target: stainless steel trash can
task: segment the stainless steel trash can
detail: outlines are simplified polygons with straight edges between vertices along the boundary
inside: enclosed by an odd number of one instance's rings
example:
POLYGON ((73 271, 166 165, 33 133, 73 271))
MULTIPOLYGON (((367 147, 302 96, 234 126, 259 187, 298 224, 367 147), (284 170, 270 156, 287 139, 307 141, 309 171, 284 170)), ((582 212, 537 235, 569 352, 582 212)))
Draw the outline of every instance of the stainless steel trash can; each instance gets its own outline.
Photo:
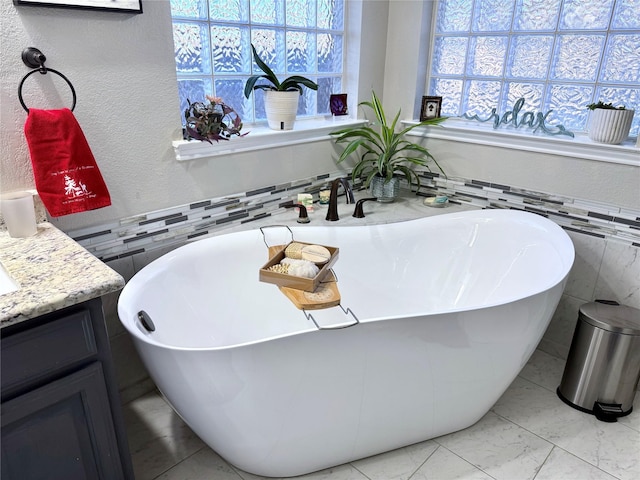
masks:
POLYGON ((558 396, 567 404, 581 411, 593 414, 601 421, 615 422, 617 418, 631 413, 634 398, 640 377, 640 310, 608 301, 598 301, 580 306, 579 316, 560 386, 556 389, 558 396))

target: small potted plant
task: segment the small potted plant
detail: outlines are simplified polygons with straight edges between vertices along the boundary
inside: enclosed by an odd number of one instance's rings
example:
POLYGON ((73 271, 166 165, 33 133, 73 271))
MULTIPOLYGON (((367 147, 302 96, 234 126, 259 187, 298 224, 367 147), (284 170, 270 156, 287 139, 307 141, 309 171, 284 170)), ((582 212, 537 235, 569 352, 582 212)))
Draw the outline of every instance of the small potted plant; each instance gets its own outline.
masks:
POLYGON ((259 56, 253 44, 251 45, 254 61, 265 74, 251 76, 246 82, 244 91, 245 97, 249 98, 252 91, 260 89, 264 91, 265 109, 269 127, 275 130, 289 130, 293 129, 298 107, 299 98, 303 91, 303 86, 314 90, 318 90, 318 85, 308 78, 296 75, 291 76, 280 82, 272 70, 259 56), (265 79, 269 83, 257 83, 260 79, 265 79))
POLYGON ((354 182, 362 176, 365 180, 364 185, 371 190, 372 195, 380 202, 392 202, 398 194, 400 178, 405 177, 411 189, 414 182, 420 187, 420 178, 412 167, 419 166, 431 171, 429 163, 433 162, 442 174, 447 176, 438 163, 426 148, 406 139, 405 135, 416 127, 441 124, 447 117, 431 118, 420 123, 409 126, 396 132, 400 111, 395 116, 393 121, 389 124, 381 103, 376 94, 372 91, 372 100, 359 103, 369 108, 375 113, 375 120, 370 125, 350 127, 330 133, 336 137, 336 144, 347 143, 336 163, 341 163, 357 151, 363 152, 352 170, 352 178, 354 182))
POLYGON ((240 117, 234 109, 224 103, 220 97, 215 97, 207 95, 208 104, 203 102, 192 102, 187 98, 188 106, 184 113, 186 122, 185 126, 186 136, 187 139, 194 139, 209 142, 223 140, 229 140, 233 135, 244 136, 240 132, 242 128, 242 121, 240 117))
POLYGON ((635 111, 632 109, 627 109, 623 106, 616 107, 611 103, 606 104, 601 101, 586 106, 591 111, 588 130, 588 135, 590 139, 596 142, 610 144, 618 144, 624 141, 628 137, 635 111))

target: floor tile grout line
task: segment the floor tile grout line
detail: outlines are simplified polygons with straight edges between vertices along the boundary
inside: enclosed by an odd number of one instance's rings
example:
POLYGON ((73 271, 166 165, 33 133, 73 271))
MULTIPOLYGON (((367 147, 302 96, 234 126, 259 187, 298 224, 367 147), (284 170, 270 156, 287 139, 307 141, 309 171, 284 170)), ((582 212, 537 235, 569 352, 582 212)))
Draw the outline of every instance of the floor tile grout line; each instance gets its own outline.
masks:
POLYGON ((197 450, 190 455, 188 455, 172 465, 162 472, 154 477, 153 476, 153 480, 157 480, 168 472, 193 456, 204 448, 206 448, 206 445, 204 445, 198 450, 197 450))
MULTIPOLYGON (((586 459, 579 456, 570 452, 558 445, 554 442, 550 440, 545 438, 538 434, 519 424, 514 421, 507 418, 494 411, 492 406, 491 412, 500 418, 524 430, 543 441, 553 445, 553 448, 557 448, 572 456, 605 473, 615 478, 619 479, 620 478, 616 475, 604 470, 586 459)), ((535 383, 525 379, 528 382, 536 385, 535 383)), ((545 387, 539 386, 543 389, 545 387)), ((546 389, 548 391, 552 390, 546 389)), ((536 477, 538 474, 536 472, 536 477)), ((544 463, 546 462, 546 458, 544 463)))
POLYGON ((551 442, 553 446, 545 458, 536 471, 534 477, 530 480, 535 480, 538 476, 540 472, 549 459, 549 458, 554 450, 554 449, 559 448, 557 445, 552 442, 551 442))
POLYGON ((438 443, 439 448, 437 449, 442 448, 463 461, 477 469, 490 478, 496 480, 496 478, 492 475, 485 471, 477 465, 476 464, 471 462, 455 452, 440 443, 435 439, 433 440, 437 445, 438 443))
POLYGON ((518 374, 517 377, 528 382, 532 384, 540 387, 550 392, 555 393, 556 393, 556 390, 551 388, 549 388, 546 386, 538 383, 525 377, 520 374, 518 374))
MULTIPOLYGON (((437 446, 434 450, 434 451, 430 453, 420 465, 408 476, 406 480, 411 480, 414 476, 422 467, 435 453, 440 447, 440 445, 435 442, 437 446)), ((424 442, 429 441, 428 439, 424 442)), ((423 442, 418 442, 421 443, 423 442)))
POLYGON ((615 478, 619 478, 619 477, 609 472, 604 470, 586 459, 579 456, 568 451, 550 440, 545 438, 521 425, 499 414, 493 410, 490 411, 502 419, 513 424, 522 429, 526 431, 532 435, 550 444, 555 448, 557 448, 567 453, 601 471, 615 478))
MULTIPOLYGON (((555 444, 552 450, 556 449, 561 451, 595 468, 599 471, 609 476, 618 480, 622 480, 620 476, 606 471, 590 462, 559 446, 555 444)), ((543 463, 543 466, 547 461, 552 452, 551 451, 543 463)), ((538 471, 535 477, 531 480, 535 480, 539 473, 538 471)), ((541 471, 542 467, 541 465, 540 469, 541 471)))
POLYGON ((282 480, 282 477, 265 477, 260 475, 256 475, 242 470, 223 459, 225 458, 220 457, 234 472, 241 480, 245 480, 249 477, 244 477, 243 473, 253 476, 258 480, 282 480))
POLYGON ((206 448, 209 448, 205 443, 201 448, 183 458, 169 467, 158 475, 153 478, 152 480, 157 480, 171 470, 189 459, 206 448))
POLYGON ((581 460, 590 465, 591 465, 598 470, 616 479, 621 480, 623 480, 621 476, 617 474, 611 473, 603 469, 598 465, 594 465, 593 463, 589 462, 566 450, 561 447, 558 446, 557 448, 572 456, 581 460))
MULTIPOLYGON (((533 385, 537 386, 546 390, 549 392, 554 393, 552 394, 557 395, 557 391, 558 390, 549 388, 543 385, 541 385, 527 378, 520 375, 518 375, 519 378, 533 385)), ((633 431, 634 432, 640 432, 640 430, 636 429, 631 426, 624 423, 618 422, 616 422, 620 425, 625 427, 633 431)), ((636 392, 636 394, 640 394, 640 392, 636 392)), ((571 407, 567 405, 568 408, 572 408, 571 407)), ((493 410, 493 406, 491 410, 492 412, 493 410)), ((586 415, 588 414, 586 413, 582 412, 586 415)))
MULTIPOLYGON (((240 480, 245 480, 245 476, 243 476, 241 472, 248 473, 241 470, 236 467, 225 460, 221 457, 220 457, 231 469, 237 476, 240 480)), ((261 478, 266 478, 264 477, 258 477, 261 478)), ((276 480, 278 479, 274 479, 272 480, 276 480)))
POLYGON ((372 480, 371 478, 359 469, 351 462, 349 462, 348 465, 352 467, 354 469, 364 477, 368 480, 372 480))
POLYGON ((493 410, 493 408, 489 411, 501 419, 512 424, 521 429, 527 432, 543 441, 553 446, 558 446, 554 442, 545 438, 523 426, 508 418, 507 418, 493 410))

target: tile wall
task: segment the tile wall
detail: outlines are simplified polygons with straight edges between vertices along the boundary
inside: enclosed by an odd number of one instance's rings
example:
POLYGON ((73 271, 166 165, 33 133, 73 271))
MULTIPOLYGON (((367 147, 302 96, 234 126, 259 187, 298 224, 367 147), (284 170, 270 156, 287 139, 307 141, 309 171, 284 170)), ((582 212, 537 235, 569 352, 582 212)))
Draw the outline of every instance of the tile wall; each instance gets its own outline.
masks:
MULTIPOLYGON (((576 259, 560 304, 539 346, 541 350, 560 358, 567 357, 580 305, 598 299, 612 300, 640 309, 640 210, 633 210, 591 201, 569 198, 471 179, 455 178, 446 179, 424 171, 419 195, 447 194, 452 202, 486 208, 509 208, 526 210, 549 218, 565 229, 575 245, 576 259)), ((113 223, 67 232, 73 238, 127 279, 153 260, 175 248, 204 235, 223 233, 224 229, 282 213, 284 205, 291 202, 300 193, 316 193, 327 183, 345 173, 332 172, 315 177, 193 203, 123 219, 113 223)), ((118 293, 105 298, 105 312, 124 402, 154 388, 133 348, 132 344, 117 317, 116 307, 118 293)))

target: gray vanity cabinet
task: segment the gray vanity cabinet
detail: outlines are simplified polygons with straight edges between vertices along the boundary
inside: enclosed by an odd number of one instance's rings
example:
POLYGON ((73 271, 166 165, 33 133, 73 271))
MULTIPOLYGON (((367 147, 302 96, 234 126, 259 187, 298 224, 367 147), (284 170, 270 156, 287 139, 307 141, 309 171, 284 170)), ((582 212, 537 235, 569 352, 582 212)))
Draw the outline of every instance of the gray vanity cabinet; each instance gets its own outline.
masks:
POLYGON ((1 329, 1 476, 2 480, 60 479, 69 480, 105 480, 134 479, 125 433, 100 298, 31 320, 1 329))

